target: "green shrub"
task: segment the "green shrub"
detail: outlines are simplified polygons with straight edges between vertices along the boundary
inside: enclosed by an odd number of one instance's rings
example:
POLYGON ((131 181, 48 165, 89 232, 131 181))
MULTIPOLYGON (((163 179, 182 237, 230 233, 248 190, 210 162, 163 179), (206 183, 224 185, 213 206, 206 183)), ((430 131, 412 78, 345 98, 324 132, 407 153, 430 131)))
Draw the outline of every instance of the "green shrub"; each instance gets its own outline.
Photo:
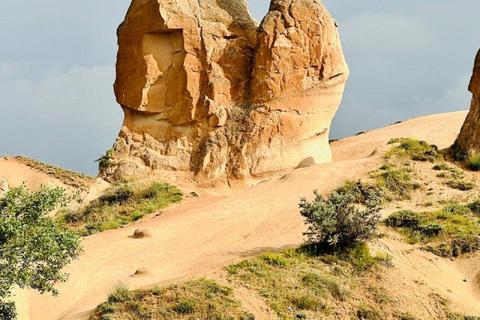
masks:
POLYGON ((385 221, 386 225, 395 228, 402 228, 417 229, 421 223, 422 223, 423 219, 420 214, 417 213, 410 210, 404 210, 391 214, 385 221))
POLYGON ((334 192, 326 199, 315 190, 315 198, 311 203, 304 198, 300 201, 301 215, 306 218, 306 222, 309 226, 308 231, 304 234, 307 236, 310 243, 316 244, 328 250, 339 248, 353 247, 356 243, 371 239, 376 233, 380 217, 378 207, 372 205, 362 209, 355 205, 355 197, 351 195, 334 192))
POLYGON ((466 164, 468 168, 474 171, 480 171, 480 154, 476 152, 475 152, 468 156, 468 157, 466 160, 466 164))

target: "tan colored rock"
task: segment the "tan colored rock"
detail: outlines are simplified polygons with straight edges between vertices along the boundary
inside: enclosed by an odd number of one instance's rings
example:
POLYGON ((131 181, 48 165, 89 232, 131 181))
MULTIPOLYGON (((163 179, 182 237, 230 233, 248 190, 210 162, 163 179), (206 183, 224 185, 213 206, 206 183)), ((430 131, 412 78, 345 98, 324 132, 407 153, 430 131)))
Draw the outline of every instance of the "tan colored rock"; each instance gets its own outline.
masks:
POLYGON ((114 165, 103 170, 101 176, 113 180, 144 173, 148 170, 171 170, 194 171, 196 180, 203 185, 211 185, 220 180, 246 179, 297 166, 306 159, 313 159, 316 163, 332 161, 328 140, 331 121, 341 101, 344 87, 349 71, 342 52, 336 23, 319 0, 273 0, 269 12, 259 27, 251 17, 244 0, 134 0, 118 31, 119 43, 115 89, 117 100, 124 110, 125 118, 122 129, 114 146, 114 165))
POLYGON ((150 238, 152 237, 152 233, 147 229, 138 229, 136 230, 135 230, 133 235, 133 239, 137 239, 150 238))
POLYGON ((479 50, 476 57, 472 76, 469 87, 469 91, 473 94, 470 111, 462 128, 456 143, 458 147, 465 151, 470 152, 475 150, 476 152, 480 151, 480 50, 479 50))

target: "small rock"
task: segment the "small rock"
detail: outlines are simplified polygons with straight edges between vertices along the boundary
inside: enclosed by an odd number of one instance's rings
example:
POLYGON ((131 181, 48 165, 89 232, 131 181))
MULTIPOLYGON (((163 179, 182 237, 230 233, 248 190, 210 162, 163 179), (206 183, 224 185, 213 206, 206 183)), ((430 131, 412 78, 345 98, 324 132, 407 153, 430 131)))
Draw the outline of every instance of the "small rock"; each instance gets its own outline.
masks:
POLYGON ((152 233, 147 229, 136 229, 134 233, 133 238, 136 239, 150 238, 152 237, 152 233))
POLYGON ((148 274, 149 273, 149 269, 147 268, 141 268, 137 269, 135 273, 133 274, 137 276, 148 274))
POLYGON ((468 283, 466 282, 468 282, 468 278, 464 278, 463 281, 464 282, 468 283))

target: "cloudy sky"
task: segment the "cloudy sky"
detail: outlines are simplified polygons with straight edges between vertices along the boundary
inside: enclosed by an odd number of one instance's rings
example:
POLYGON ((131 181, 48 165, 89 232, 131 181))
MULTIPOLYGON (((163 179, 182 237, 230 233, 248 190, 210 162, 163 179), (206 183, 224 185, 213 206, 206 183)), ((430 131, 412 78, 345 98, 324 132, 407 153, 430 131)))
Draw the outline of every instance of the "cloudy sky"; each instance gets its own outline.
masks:
MULTIPOLYGON (((31 1, 1 0, 0 6, 0 156, 22 154, 71 169, 92 174, 96 173, 95 159, 112 145, 122 122, 122 113, 115 101, 112 89, 116 48, 116 28, 126 13, 130 0, 90 0, 76 1, 54 0, 31 1)), ((467 87, 475 55, 480 45, 478 34, 480 27, 480 0, 362 0, 323 0, 339 24, 344 50, 352 72, 341 108, 334 120, 332 137, 343 137, 419 115, 468 109, 470 97, 467 87)), ((248 0, 253 15, 259 22, 268 9, 269 0, 248 0)))

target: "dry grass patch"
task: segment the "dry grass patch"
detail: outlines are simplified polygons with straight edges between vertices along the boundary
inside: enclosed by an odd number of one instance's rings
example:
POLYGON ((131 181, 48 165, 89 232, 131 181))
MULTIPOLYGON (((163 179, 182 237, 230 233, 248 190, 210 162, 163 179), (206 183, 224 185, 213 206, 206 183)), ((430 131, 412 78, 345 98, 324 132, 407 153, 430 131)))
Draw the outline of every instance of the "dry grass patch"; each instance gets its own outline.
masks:
POLYGON ((125 288, 120 287, 110 294, 107 301, 97 307, 90 318, 92 320, 121 320, 128 319, 133 320, 162 319, 190 319, 235 320, 254 320, 253 316, 242 309, 241 304, 233 297, 232 288, 218 285, 214 280, 200 279, 163 288, 156 287, 151 290, 131 291, 125 288))
POLYGON ((171 204, 181 201, 183 196, 182 192, 177 188, 168 184, 155 182, 149 185, 131 182, 121 182, 112 186, 101 196, 89 204, 80 208, 63 210, 58 215, 58 219, 62 220, 71 228, 77 230, 85 236, 111 229, 115 229, 127 224, 138 220, 144 216, 166 207, 171 204))
POLYGON ((44 163, 37 160, 21 156, 18 156, 14 158, 21 163, 37 171, 42 172, 52 177, 61 181, 66 185, 74 188, 84 190, 88 190, 95 180, 93 177, 80 173, 75 172, 55 166, 44 163))
POLYGON ((412 244, 421 243, 423 248, 433 253, 442 257, 456 257, 468 253, 480 250, 480 216, 478 212, 480 207, 477 201, 466 206, 453 203, 447 205, 441 210, 422 212, 416 212, 408 210, 398 211, 385 220, 386 225, 396 229, 406 236, 408 242, 412 244))

